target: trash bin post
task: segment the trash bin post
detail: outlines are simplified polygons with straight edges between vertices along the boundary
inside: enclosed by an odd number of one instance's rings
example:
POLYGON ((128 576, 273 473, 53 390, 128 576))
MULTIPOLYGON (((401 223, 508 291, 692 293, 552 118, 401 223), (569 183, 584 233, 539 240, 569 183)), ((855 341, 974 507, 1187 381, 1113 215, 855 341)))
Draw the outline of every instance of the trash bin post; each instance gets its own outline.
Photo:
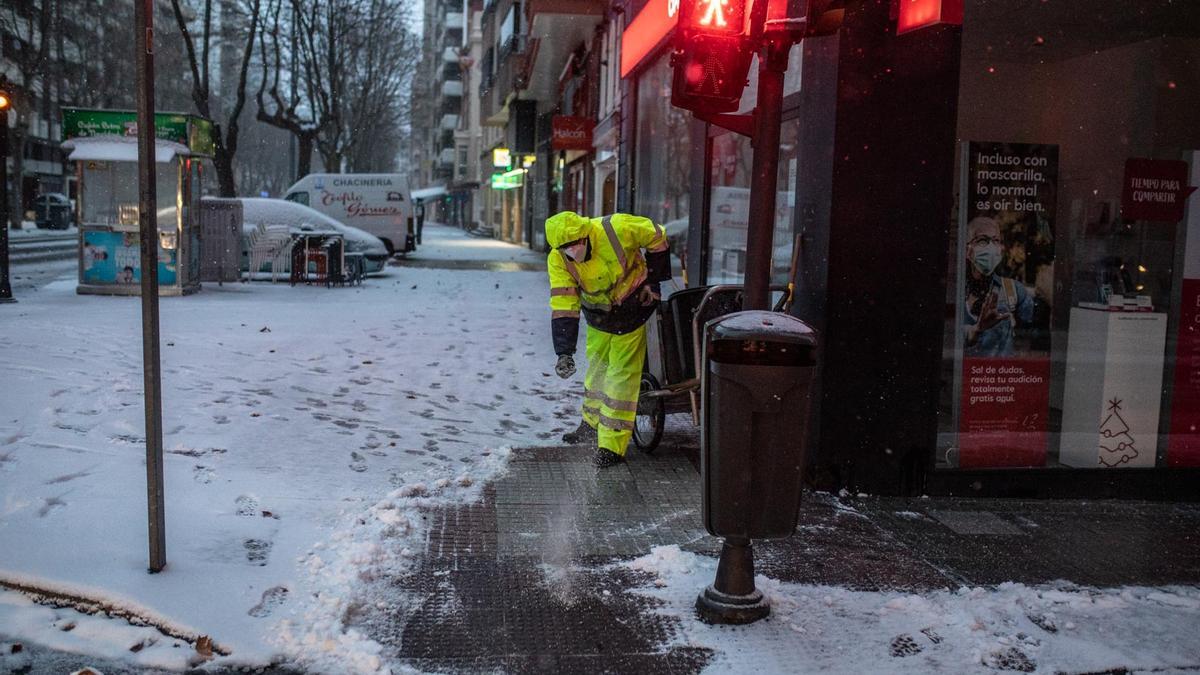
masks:
POLYGON ((724 541, 714 582, 699 595, 696 604, 697 614, 702 621, 712 624, 747 624, 764 618, 770 614, 770 605, 755 585, 752 544, 750 540, 742 537, 727 537, 724 541))
POLYGON ((752 540, 788 537, 794 532, 798 519, 802 485, 801 476, 811 387, 816 361, 817 338, 812 328, 790 315, 758 310, 738 312, 713 320, 705 327, 701 395, 703 400, 701 430, 702 514, 708 533, 725 538, 714 582, 696 600, 697 615, 705 623, 746 624, 765 618, 770 612, 769 603, 755 587, 752 540))

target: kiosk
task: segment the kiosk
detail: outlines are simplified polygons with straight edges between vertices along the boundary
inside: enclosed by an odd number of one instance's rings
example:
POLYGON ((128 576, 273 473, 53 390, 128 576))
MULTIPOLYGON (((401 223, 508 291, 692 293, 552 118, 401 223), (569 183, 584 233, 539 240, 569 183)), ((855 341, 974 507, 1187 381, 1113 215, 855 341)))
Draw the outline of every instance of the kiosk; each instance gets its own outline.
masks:
MULTIPOLYGON (((140 239, 138 215, 138 179, 136 114, 131 111, 71 109, 63 110, 63 148, 69 160, 75 162, 79 188, 76 206, 80 233, 78 294, 140 295, 140 239)), ((176 113, 155 114, 159 295, 186 295, 200 290, 200 202, 203 171, 201 160, 213 156, 212 122, 198 116, 176 113)))

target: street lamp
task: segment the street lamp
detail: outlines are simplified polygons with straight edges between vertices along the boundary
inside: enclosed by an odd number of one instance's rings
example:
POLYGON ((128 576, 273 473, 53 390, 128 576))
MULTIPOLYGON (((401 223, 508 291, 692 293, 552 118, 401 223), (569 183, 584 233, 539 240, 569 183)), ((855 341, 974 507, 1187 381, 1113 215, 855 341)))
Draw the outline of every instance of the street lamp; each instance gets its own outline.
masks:
POLYGON ((0 304, 15 303, 10 285, 9 256, 9 215, 7 166, 9 150, 8 137, 8 111, 11 106, 11 96, 0 82, 0 304))

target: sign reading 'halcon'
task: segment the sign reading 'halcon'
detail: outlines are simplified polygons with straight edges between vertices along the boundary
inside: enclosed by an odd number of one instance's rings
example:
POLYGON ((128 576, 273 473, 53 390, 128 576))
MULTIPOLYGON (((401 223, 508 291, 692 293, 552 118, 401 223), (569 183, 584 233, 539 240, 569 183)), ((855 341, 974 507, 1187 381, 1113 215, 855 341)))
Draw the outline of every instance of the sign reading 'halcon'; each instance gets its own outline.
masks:
POLYGON ((584 117, 556 115, 552 120, 552 132, 551 145, 553 150, 588 150, 592 149, 594 122, 584 117))

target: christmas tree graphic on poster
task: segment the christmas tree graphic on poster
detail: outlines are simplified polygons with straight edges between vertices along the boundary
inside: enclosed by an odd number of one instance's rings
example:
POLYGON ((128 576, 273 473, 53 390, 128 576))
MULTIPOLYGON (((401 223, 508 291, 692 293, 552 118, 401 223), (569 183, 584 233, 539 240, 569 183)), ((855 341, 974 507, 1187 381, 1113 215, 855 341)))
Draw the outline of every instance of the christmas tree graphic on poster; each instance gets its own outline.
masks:
POLYGON ((1130 428, 1121 415, 1121 400, 1114 398, 1108 403, 1108 414, 1100 426, 1099 464, 1111 468, 1128 462, 1140 455, 1134 438, 1130 433, 1130 428))

